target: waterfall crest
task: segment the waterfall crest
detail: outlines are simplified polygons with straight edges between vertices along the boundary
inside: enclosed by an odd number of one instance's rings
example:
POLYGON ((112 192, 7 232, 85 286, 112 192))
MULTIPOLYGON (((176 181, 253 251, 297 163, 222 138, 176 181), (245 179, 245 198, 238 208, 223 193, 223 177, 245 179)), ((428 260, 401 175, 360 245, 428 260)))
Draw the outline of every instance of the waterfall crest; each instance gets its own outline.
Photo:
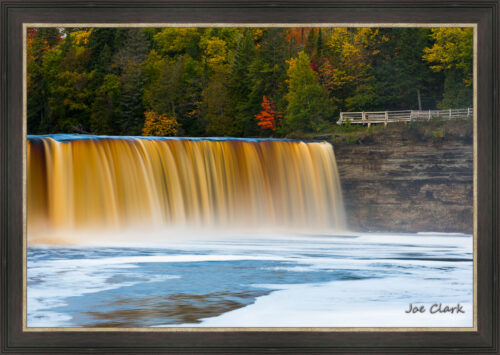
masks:
POLYGON ((27 162, 28 192, 28 237, 38 231, 77 230, 90 228, 122 230, 131 227, 164 227, 263 228, 270 227, 341 230, 345 228, 345 217, 339 180, 333 147, 324 141, 307 143, 287 140, 245 139, 216 139, 115 137, 53 135, 49 136, 28 136, 27 162))

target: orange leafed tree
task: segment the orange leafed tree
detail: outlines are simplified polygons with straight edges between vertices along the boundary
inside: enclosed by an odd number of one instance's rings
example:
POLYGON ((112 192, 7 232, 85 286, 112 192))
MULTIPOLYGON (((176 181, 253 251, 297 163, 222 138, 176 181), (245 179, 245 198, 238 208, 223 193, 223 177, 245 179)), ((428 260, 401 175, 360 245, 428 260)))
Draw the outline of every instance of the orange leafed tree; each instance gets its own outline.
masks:
POLYGON ((154 111, 146 111, 145 114, 145 120, 143 129, 142 134, 144 136, 175 136, 177 133, 177 128, 179 125, 175 117, 164 114, 160 114, 154 111))
POLYGON ((282 115, 276 113, 276 106, 274 101, 270 98, 263 96, 263 101, 261 105, 263 109, 260 113, 255 116, 258 121, 258 124, 261 129, 270 129, 275 131, 278 123, 282 116, 282 115))
POLYGON ((309 33, 311 30, 316 31, 315 29, 311 28, 306 28, 302 27, 300 28, 290 28, 288 31, 286 38, 288 41, 292 41, 292 40, 297 44, 304 46, 309 33))

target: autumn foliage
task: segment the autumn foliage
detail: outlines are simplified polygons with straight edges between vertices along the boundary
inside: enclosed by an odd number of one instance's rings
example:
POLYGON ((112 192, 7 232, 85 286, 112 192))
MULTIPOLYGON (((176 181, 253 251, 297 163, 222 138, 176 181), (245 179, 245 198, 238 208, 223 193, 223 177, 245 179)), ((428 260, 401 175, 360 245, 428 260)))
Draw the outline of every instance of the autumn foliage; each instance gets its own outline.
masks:
POLYGON ((263 109, 260 113, 255 116, 258 121, 258 126, 262 129, 270 129, 275 131, 278 123, 282 116, 281 114, 276 114, 276 106, 274 101, 270 98, 263 96, 263 101, 261 105, 263 109))
POLYGON ((284 137, 332 130, 341 112, 375 111, 464 107, 472 106, 473 28, 378 28, 345 27, 269 27, 177 28, 31 27, 27 29, 27 125, 29 134, 88 133, 99 135, 165 135, 247 137, 265 136, 284 137))
POLYGON ((179 125, 175 117, 168 116, 165 114, 160 114, 154 111, 146 111, 145 114, 145 120, 143 129, 142 134, 144 136, 175 136, 177 133, 177 128, 179 125))

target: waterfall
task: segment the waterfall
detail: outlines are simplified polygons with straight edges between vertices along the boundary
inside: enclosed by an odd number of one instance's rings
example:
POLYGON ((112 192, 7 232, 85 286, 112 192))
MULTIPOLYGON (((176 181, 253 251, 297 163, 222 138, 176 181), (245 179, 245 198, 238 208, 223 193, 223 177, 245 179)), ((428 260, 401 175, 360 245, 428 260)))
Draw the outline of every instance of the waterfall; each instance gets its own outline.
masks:
POLYGON ((333 147, 327 142, 304 142, 288 140, 258 139, 118 137, 70 135, 51 135, 47 136, 28 136, 27 159, 28 203, 27 213, 29 241, 39 232, 62 231, 69 232, 89 229, 110 230, 122 230, 135 227, 148 228, 189 227, 223 229, 280 228, 294 230, 341 230, 346 227, 341 191, 333 147))

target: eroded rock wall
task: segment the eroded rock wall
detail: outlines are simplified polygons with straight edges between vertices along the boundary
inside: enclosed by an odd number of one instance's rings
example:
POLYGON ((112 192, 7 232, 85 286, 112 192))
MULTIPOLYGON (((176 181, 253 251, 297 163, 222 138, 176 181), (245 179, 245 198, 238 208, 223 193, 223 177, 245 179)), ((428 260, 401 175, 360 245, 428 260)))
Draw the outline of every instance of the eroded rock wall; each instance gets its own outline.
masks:
POLYGON ((473 227, 473 148, 472 141, 462 137, 446 136, 442 139, 429 138, 419 139, 408 137, 402 129, 387 129, 383 134, 355 144, 334 144, 335 151, 343 190, 343 196, 349 224, 353 230, 368 231, 396 231, 419 232, 427 231, 472 233, 473 227))

